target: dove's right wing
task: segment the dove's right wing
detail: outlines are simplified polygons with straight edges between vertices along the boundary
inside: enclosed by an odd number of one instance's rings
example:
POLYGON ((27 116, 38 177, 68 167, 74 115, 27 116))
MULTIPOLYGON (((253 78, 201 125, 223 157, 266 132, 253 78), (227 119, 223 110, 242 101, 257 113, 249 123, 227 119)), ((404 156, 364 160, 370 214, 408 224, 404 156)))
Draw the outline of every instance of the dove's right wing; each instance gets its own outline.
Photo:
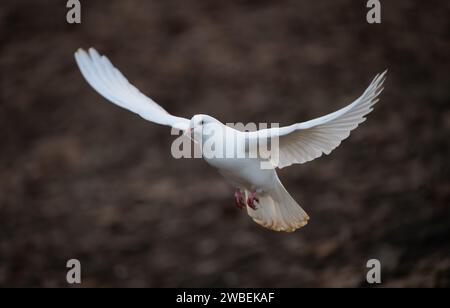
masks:
POLYGON ((181 130, 186 130, 189 126, 189 120, 185 118, 173 116, 151 99, 143 94, 126 79, 118 69, 113 66, 107 57, 99 55, 95 49, 90 48, 88 53, 80 48, 75 54, 75 58, 82 74, 89 84, 99 93, 104 97, 120 107, 127 109, 139 115, 146 120, 160 124, 169 126, 181 130))

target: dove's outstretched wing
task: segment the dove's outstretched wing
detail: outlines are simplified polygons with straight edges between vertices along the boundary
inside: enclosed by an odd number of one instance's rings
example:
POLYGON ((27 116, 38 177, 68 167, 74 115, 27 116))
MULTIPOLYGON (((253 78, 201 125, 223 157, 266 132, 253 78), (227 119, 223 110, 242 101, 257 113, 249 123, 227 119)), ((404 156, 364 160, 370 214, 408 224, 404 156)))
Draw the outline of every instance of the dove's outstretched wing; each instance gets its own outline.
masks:
POLYGON ((159 105, 151 99, 143 94, 127 80, 119 70, 113 66, 107 57, 99 55, 95 49, 91 48, 87 52, 80 48, 75 54, 75 59, 84 77, 93 88, 104 97, 120 107, 127 109, 139 115, 146 120, 160 124, 170 126, 183 131, 189 127, 189 119, 174 116, 170 114, 159 105))
POLYGON ((377 75, 367 89, 359 98, 349 105, 333 113, 305 122, 295 124, 285 127, 265 129, 247 133, 247 140, 253 142, 256 140, 278 137, 279 152, 272 149, 272 156, 271 161, 273 166, 281 168, 297 163, 305 163, 321 156, 323 153, 328 154, 338 146, 341 142, 349 136, 350 132, 365 120, 365 116, 373 110, 373 105, 377 103, 379 94, 383 91, 382 85, 385 79, 386 71, 381 74, 377 75))

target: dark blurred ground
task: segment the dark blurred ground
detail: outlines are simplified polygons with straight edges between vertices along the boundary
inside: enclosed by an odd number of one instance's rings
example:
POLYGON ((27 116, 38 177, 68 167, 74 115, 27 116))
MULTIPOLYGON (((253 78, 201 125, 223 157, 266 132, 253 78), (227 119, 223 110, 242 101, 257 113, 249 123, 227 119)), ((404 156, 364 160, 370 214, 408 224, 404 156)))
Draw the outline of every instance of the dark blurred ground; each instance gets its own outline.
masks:
POLYGON ((65 286, 66 260, 77 257, 82 263, 83 286, 172 287, 182 286, 239 287, 365 287, 366 261, 373 257, 382 260, 382 286, 409 287, 450 286, 450 182, 449 178, 450 96, 449 62, 450 42, 449 1, 382 1, 382 25, 366 24, 366 1, 156 1, 83 1, 82 25, 65 24, 65 1, 1 1, 0 15, 0 286, 65 286), (365 123, 329 157, 281 170, 279 175, 289 191, 312 216, 308 226, 292 234, 276 233, 263 229, 233 206, 233 189, 201 160, 174 160, 170 154, 171 137, 168 128, 151 124, 105 101, 86 84, 74 63, 73 51, 91 46, 108 55, 131 81, 174 114, 190 117, 196 113, 208 113, 226 122, 244 121, 293 123, 335 111, 360 95, 376 73, 390 68, 383 99, 365 123))

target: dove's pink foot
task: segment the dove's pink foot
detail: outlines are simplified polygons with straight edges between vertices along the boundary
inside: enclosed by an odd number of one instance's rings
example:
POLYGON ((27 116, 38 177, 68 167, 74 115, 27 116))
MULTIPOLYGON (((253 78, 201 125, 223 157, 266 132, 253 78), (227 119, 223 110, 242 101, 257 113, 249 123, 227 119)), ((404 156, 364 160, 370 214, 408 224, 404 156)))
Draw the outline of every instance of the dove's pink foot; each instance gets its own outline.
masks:
POLYGON ((239 209, 241 209, 245 207, 245 204, 243 196, 241 190, 238 188, 237 188, 234 194, 236 205, 239 209))
POLYGON ((247 205, 254 210, 258 209, 257 208, 254 201, 259 202, 258 198, 256 198, 256 191, 252 191, 249 195, 247 199, 247 205))

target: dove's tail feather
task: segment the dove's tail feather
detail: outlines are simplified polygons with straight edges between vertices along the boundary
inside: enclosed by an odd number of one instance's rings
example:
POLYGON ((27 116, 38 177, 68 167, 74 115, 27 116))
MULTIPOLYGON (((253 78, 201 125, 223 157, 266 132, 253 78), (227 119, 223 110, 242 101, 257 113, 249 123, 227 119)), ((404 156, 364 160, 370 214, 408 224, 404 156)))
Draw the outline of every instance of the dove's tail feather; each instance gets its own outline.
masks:
MULTIPOLYGON (((247 206, 248 213, 253 219, 257 223, 266 228, 277 231, 293 232, 293 231, 306 225, 309 219, 309 217, 301 207, 290 195, 278 179, 276 184, 273 190, 264 193, 257 196, 259 200, 256 211, 247 206)), ((246 198, 250 192, 246 190, 246 198)))

